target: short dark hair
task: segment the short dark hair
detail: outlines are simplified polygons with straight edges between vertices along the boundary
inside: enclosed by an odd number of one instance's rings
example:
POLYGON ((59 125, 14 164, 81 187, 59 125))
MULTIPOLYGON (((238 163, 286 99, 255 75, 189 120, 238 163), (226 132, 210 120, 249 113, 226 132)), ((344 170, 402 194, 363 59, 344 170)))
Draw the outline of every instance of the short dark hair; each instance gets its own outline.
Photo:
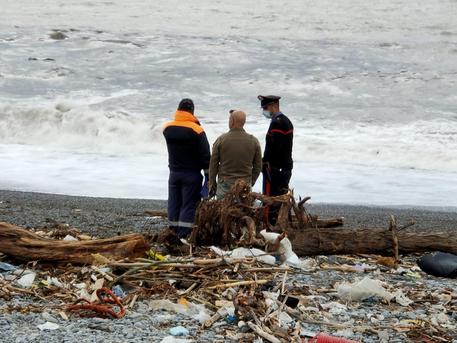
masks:
POLYGON ((189 112, 193 114, 194 112, 194 104, 192 100, 188 98, 185 98, 181 100, 178 106, 178 110, 183 111, 189 112))

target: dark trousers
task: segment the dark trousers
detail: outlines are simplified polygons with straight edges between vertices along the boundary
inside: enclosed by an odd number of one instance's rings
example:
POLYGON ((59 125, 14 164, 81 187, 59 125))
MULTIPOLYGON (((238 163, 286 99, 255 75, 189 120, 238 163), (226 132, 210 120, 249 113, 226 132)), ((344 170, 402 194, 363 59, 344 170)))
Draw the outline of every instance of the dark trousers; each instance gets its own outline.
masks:
POLYGON ((203 178, 200 172, 194 171, 170 171, 168 189, 168 218, 170 223, 170 227, 175 231, 179 238, 185 237, 191 233, 194 221, 195 212, 199 202, 201 199, 200 190, 201 192, 203 178))
MULTIPOLYGON (((289 183, 291 178, 292 172, 291 170, 287 170, 275 168, 270 167, 269 169, 264 168, 263 173, 263 194, 271 196, 276 196, 286 194, 289 188, 289 183)), ((266 217, 272 225, 276 224, 278 213, 281 206, 274 205, 265 208, 265 215, 266 217)))

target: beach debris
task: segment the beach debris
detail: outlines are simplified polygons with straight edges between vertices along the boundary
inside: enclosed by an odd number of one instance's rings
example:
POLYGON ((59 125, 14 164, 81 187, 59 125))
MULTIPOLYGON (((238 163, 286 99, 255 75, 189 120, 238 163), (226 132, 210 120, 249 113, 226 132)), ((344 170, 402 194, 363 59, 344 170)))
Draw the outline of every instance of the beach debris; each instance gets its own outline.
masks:
MULTIPOLYGON (((93 317, 116 318, 124 308, 134 318, 148 312, 163 318, 159 327, 170 335, 164 338, 171 342, 182 338, 172 335, 169 330, 178 325, 198 335, 206 331, 216 332, 222 337, 243 341, 300 342, 312 341, 319 332, 326 332, 331 338, 320 335, 319 341, 343 339, 358 341, 420 341, 425 337, 431 341, 451 341, 457 333, 454 311, 457 305, 457 295, 449 284, 453 280, 435 279, 419 271, 414 256, 403 256, 397 259, 398 268, 391 268, 377 263, 379 255, 343 255, 319 256, 300 261, 308 261, 312 268, 307 270, 290 265, 282 265, 277 251, 273 253, 255 247, 237 247, 231 250, 214 247, 193 247, 192 255, 163 255, 160 244, 144 250, 142 257, 115 259, 102 257, 96 264, 76 265, 56 263, 28 263, 18 266, 15 271, 0 274, 0 298, 6 299, 0 311, 41 312, 44 321, 68 320, 69 313, 93 317), (36 274, 33 284, 28 288, 17 287, 17 280, 32 272, 36 274), (28 305, 8 303, 8 299, 22 296, 33 301, 28 305), (111 290, 121 306, 105 293, 100 298, 97 293, 111 290), (262 256, 275 257, 275 264, 266 263, 262 256), (407 275, 420 273, 421 278, 407 275)), ((276 232, 274 245, 282 234, 276 232)))
POLYGON ((428 254, 421 257, 417 262, 418 266, 425 272, 431 275, 439 277, 456 278, 457 276, 457 255, 452 254, 448 253, 438 252, 428 254))
POLYGON ((52 277, 48 276, 46 280, 46 284, 49 285, 53 285, 62 288, 66 287, 65 286, 62 282, 59 281, 57 277, 52 277))
POLYGON ((0 272, 6 272, 13 271, 17 269, 17 267, 8 263, 2 262, 0 262, 0 272))
POLYGON ((111 238, 83 241, 67 241, 45 238, 38 235, 29 230, 4 222, 0 222, 0 252, 19 260, 26 261, 44 261, 60 263, 90 264, 94 261, 93 254, 99 254, 109 259, 117 260, 128 257, 137 257, 144 256, 145 251, 150 248, 143 235, 139 234, 130 234, 111 238))
POLYGON ((171 336, 167 336, 163 338, 160 343, 189 343, 194 342, 193 340, 189 339, 175 338, 177 337, 171 336))
POLYGON ((76 312, 84 314, 89 312, 93 315, 103 317, 110 317, 116 319, 122 318, 125 314, 125 309, 123 305, 121 300, 110 290, 106 288, 100 288, 96 290, 96 295, 99 301, 97 303, 93 302, 90 302, 83 298, 79 299, 71 305, 67 306, 66 310, 70 312, 76 312), (117 307, 117 310, 114 308, 117 307))
POLYGON ((24 288, 30 288, 33 284, 35 280, 36 274, 35 272, 31 272, 24 275, 17 280, 18 285, 24 288))
POLYGON ((149 310, 163 310, 167 311, 181 314, 185 315, 190 318, 193 318, 197 320, 201 323, 205 322, 211 317, 204 305, 192 303, 186 300, 182 300, 178 303, 174 303, 167 299, 160 299, 158 300, 151 300, 149 303, 149 310))
POLYGON ((337 287, 337 291, 340 298, 344 300, 351 301, 362 301, 368 299, 372 297, 377 296, 388 301, 392 300, 394 296, 383 287, 382 283, 378 280, 374 280, 368 277, 366 277, 361 280, 353 283, 342 283, 337 287))
POLYGON ((47 330, 51 331, 56 330, 60 328, 60 325, 59 325, 55 323, 51 322, 47 322, 43 324, 39 325, 36 326, 41 330, 39 331, 45 331, 47 330))
POLYGON ((305 341, 308 343, 360 343, 360 342, 344 338, 338 337, 333 336, 322 333, 319 333, 314 337, 309 340, 305 341))
POLYGON ((170 328, 169 333, 173 336, 186 336, 189 334, 189 330, 182 326, 178 326, 170 328))
POLYGON ((71 235, 67 235, 62 239, 65 241, 77 241, 79 240, 71 235))
POLYGON ((220 256, 236 258, 249 257, 254 257, 260 261, 272 265, 276 265, 276 258, 262 250, 254 248, 242 248, 244 247, 237 248, 231 251, 225 251, 217 247, 213 246, 210 249, 220 256))
POLYGON ((396 303, 400 304, 402 306, 408 306, 415 302, 414 301, 408 298, 403 292, 403 291, 400 289, 393 293, 393 298, 394 298, 396 303))
POLYGON ((286 237, 290 242, 296 256, 359 254, 369 254, 388 255, 378 258, 378 264, 394 269, 399 265, 399 253, 411 253, 438 250, 457 254, 457 235, 450 235, 448 231, 419 231, 408 229, 416 223, 411 221, 403 225, 398 225, 395 217, 391 215, 388 227, 384 228, 352 227, 338 227, 343 225, 343 218, 333 218, 322 220, 308 213, 304 206, 309 197, 297 202, 292 190, 281 196, 268 196, 251 191, 250 185, 239 179, 222 200, 211 199, 202 201, 196 211, 195 225, 189 240, 193 246, 215 246, 232 249, 237 247, 256 248, 262 249, 270 253, 282 250, 282 254, 278 254, 285 262, 288 258, 291 265, 298 260, 292 255, 285 257, 284 253, 288 252, 286 237), (271 205, 280 206, 276 226, 271 226, 263 215, 264 208, 271 205), (260 207, 254 204, 262 202, 260 207), (274 242, 272 234, 277 238, 274 242))
POLYGON ((126 295, 121 286, 119 285, 115 285, 112 289, 113 293, 119 298, 121 299, 125 297, 126 295))

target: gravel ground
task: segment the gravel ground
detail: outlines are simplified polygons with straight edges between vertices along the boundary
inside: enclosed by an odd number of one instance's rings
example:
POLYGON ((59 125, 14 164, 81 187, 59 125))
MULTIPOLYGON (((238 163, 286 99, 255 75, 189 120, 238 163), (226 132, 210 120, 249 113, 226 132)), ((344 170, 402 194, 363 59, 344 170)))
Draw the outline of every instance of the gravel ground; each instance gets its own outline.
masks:
MULTIPOLYGON (((98 236, 110 236, 118 233, 137 232, 156 230, 165 225, 165 221, 152 220, 144 215, 144 210, 166 210, 166 200, 124 199, 80 197, 50 194, 8 191, 0 191, 0 221, 6 221, 17 225, 36 228, 50 225, 55 222, 66 223, 83 231, 98 236)), ((400 224, 408 222, 413 219, 418 223, 414 226, 418 230, 457 230, 457 209, 442 210, 394 208, 323 204, 310 204, 307 209, 312 213, 324 217, 345 216, 345 225, 349 227, 387 227, 390 215, 394 214, 400 224)))

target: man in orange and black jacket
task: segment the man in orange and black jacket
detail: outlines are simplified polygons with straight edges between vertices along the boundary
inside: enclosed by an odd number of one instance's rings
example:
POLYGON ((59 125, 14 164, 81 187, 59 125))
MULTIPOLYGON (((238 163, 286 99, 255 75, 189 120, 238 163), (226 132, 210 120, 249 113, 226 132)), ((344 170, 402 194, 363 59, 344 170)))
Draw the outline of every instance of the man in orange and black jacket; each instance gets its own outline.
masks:
POLYGON ((170 227, 175 231, 179 238, 185 237, 191 233, 195 214, 196 207, 201 199, 202 186, 203 178, 201 172, 203 169, 205 176, 205 186, 207 191, 208 172, 210 157, 210 147, 205 133, 198 120, 194 115, 194 102, 190 99, 182 99, 175 114, 174 120, 166 124, 163 133, 166 139, 169 157, 169 168, 170 170, 168 192, 168 218, 170 223, 170 227))

